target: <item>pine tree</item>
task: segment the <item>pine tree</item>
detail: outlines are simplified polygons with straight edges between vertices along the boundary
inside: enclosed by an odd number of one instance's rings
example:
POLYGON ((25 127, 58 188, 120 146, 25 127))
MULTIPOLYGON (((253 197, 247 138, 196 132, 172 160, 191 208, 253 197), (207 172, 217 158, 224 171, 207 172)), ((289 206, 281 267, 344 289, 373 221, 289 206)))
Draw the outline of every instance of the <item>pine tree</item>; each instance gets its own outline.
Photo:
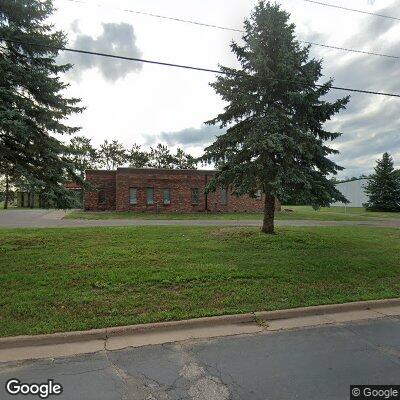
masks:
POLYGON ((215 142, 205 149, 204 161, 215 164, 218 170, 207 191, 215 190, 219 186, 230 187, 237 196, 248 194, 253 197, 259 189, 264 193, 264 217, 262 231, 266 233, 274 233, 275 197, 283 201, 294 196, 309 204, 327 206, 334 201, 347 201, 327 177, 342 169, 327 157, 338 152, 325 144, 342 134, 338 132, 327 132, 322 125, 347 104, 349 97, 330 102, 323 98, 329 91, 332 85, 332 79, 318 87, 314 85, 322 75, 322 60, 309 59, 309 46, 302 47, 295 38, 295 26, 289 22, 289 15, 276 4, 260 1, 254 10, 249 20, 245 20, 244 27, 243 46, 232 41, 231 48, 241 65, 241 70, 221 67, 222 75, 211 85, 227 104, 223 113, 206 123, 226 128, 226 133, 218 136, 215 142))
POLYGON ((174 165, 176 169, 196 169, 197 164, 197 160, 192 156, 189 154, 184 152, 182 148, 178 148, 174 156, 173 155, 174 161, 174 165))
POLYGON ((101 165, 106 167, 107 170, 113 170, 121 166, 128 160, 128 156, 124 147, 121 143, 116 140, 112 140, 110 143, 106 139, 100 146, 99 157, 99 161, 101 165))
POLYGON ((98 163, 99 157, 97 150, 91 145, 91 140, 83 136, 76 136, 71 139, 69 147, 69 158, 75 167, 76 173, 80 175, 84 180, 85 176, 85 170, 95 168, 97 161, 98 163))
POLYGON ((59 75, 69 70, 71 65, 58 65, 56 59, 59 51, 34 45, 62 47, 66 45, 66 37, 63 32, 54 30, 47 20, 54 11, 51 0, 2 0, 0 5, 0 168, 8 174, 10 178, 25 178, 42 191, 48 204, 62 208, 73 206, 75 199, 63 185, 68 179, 80 180, 75 174, 73 166, 65 155, 67 149, 55 135, 74 134, 79 128, 64 125, 64 119, 74 113, 83 111, 78 105, 80 100, 75 98, 65 98, 62 92, 68 86, 60 80, 59 75), (1 38, 20 41, 19 43, 2 40, 1 38))
POLYGON ((386 152, 383 155, 381 160, 377 160, 377 164, 374 169, 375 173, 370 176, 367 184, 365 187, 365 191, 369 198, 369 199, 365 206, 368 210, 375 211, 385 211, 400 212, 400 177, 398 173, 394 168, 393 158, 386 152))
POLYGON ((159 143, 155 148, 151 148, 150 153, 150 164, 152 168, 173 169, 174 167, 174 156, 170 153, 170 149, 165 145, 159 143))
POLYGON ((149 166, 150 160, 150 154, 147 152, 141 149, 141 146, 137 144, 133 144, 133 145, 129 153, 128 158, 129 166, 133 168, 143 168, 147 166, 149 166))

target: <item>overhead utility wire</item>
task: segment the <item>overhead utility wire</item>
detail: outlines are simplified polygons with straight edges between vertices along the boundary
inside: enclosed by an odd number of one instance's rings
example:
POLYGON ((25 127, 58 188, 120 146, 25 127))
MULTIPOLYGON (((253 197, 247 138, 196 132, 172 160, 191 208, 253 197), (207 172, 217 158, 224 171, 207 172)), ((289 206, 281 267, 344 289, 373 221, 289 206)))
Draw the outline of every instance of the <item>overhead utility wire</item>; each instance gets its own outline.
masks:
MULTIPOLYGON (((226 75, 231 75, 231 76, 240 74, 240 72, 233 73, 217 70, 205 68, 186 65, 149 60, 124 56, 111 54, 107 53, 95 52, 64 47, 53 46, 7 38, 0 37, 0 40, 11 43, 14 43, 22 45, 35 46, 44 48, 55 51, 65 51, 111 58, 152 64, 171 67, 208 72, 226 75)), ((335 86, 331 86, 331 89, 344 91, 378 95, 390 97, 396 97, 400 98, 400 94, 396 94, 366 90, 350 88, 335 86)), ((325 85, 317 84, 309 84, 304 82, 288 80, 277 78, 268 78, 280 82, 298 83, 305 86, 322 87, 325 85)))
POLYGON ((140 11, 122 8, 112 7, 114 6, 109 6, 105 4, 91 4, 85 1, 77 0, 66 0, 66 1, 83 4, 91 6, 106 7, 115 9, 119 11, 142 15, 163 19, 176 21, 177 22, 187 23, 202 26, 214 28, 224 30, 233 31, 241 33, 244 33, 244 31, 240 29, 231 28, 229 27, 225 27, 218 25, 205 23, 198 21, 178 18, 140 11))
POLYGON ((380 17, 390 19, 396 20, 400 21, 400 17, 396 17, 392 16, 369 12, 367 11, 349 8, 329 3, 321 2, 313 0, 305 0, 303 1, 307 2, 320 5, 339 9, 347 11, 349 11, 364 14, 380 17))
MULTIPOLYGON (((90 4, 84 1, 78 0, 65 0, 70 2, 83 4, 91 6, 95 5, 101 7, 113 8, 120 11, 125 12, 157 18, 175 21, 178 22, 191 24, 200 26, 209 27, 222 30, 231 31, 241 33, 245 33, 244 30, 217 25, 204 23, 199 21, 190 20, 172 17, 140 11, 133 10, 129 9, 118 8, 106 5, 100 4, 90 4)), ((311 45, 326 48, 337 50, 350 52, 383 57, 396 59, 400 59, 400 56, 390 55, 386 54, 353 49, 330 45, 312 42, 303 40, 299 40, 300 42, 311 45)))

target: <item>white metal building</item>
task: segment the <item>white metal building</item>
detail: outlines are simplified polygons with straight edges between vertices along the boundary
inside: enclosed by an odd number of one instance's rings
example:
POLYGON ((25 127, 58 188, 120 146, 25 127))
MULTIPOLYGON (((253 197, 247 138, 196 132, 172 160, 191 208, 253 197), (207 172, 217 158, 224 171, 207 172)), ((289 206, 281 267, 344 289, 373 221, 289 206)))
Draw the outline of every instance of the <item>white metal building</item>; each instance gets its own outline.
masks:
POLYGON ((350 203, 345 204, 340 202, 333 203, 332 206, 362 207, 368 200, 368 198, 365 192, 364 187, 367 183, 369 179, 360 179, 342 182, 337 184, 336 187, 347 199, 350 203))

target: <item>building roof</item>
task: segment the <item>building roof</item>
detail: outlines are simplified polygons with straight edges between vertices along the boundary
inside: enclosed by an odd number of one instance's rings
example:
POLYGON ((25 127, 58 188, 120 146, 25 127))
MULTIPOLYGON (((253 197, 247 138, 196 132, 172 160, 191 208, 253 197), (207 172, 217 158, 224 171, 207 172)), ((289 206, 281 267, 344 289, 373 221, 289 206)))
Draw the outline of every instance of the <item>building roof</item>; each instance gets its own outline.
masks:
POLYGON ((71 181, 69 182, 68 182, 63 186, 66 188, 72 190, 80 190, 81 188, 81 186, 75 182, 71 181))
POLYGON ((167 174, 165 173, 182 174, 212 174, 216 172, 216 170, 211 170, 189 169, 179 169, 145 168, 138 168, 122 167, 115 170, 93 169, 86 170, 86 172, 97 173, 95 172, 102 173, 114 173, 121 172, 140 173, 144 173, 142 172, 148 173, 155 174, 153 173, 167 174))
POLYGON ((355 181, 364 180, 369 180, 368 176, 363 178, 359 178, 351 179, 342 180, 335 183, 335 185, 339 184, 344 183, 355 181))

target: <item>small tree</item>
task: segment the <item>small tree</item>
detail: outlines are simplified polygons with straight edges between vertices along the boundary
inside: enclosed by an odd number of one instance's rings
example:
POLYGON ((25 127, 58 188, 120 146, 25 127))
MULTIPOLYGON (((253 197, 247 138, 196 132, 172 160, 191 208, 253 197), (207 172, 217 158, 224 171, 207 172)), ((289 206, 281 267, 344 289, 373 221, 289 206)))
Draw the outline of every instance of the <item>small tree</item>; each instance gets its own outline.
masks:
POLYGON ((76 171, 83 179, 85 175, 85 171, 95 167, 99 157, 98 153, 95 148, 92 147, 90 139, 83 136, 77 136, 72 138, 70 142, 69 149, 70 150, 69 157, 75 167, 76 171))
POLYGON ((106 167, 107 170, 112 170, 124 164, 127 160, 127 156, 126 151, 124 147, 121 143, 116 140, 109 142, 106 139, 103 144, 100 145, 99 157, 99 161, 101 165, 106 167))
POLYGON ((141 150, 141 146, 137 144, 134 144, 131 149, 127 157, 128 161, 130 167, 135 168, 143 168, 147 166, 149 166, 150 160, 150 155, 148 152, 141 150))
POLYGON ((159 143, 155 148, 151 148, 150 155, 150 163, 151 167, 156 168, 173 169, 174 167, 174 159, 173 154, 172 156, 168 147, 159 143))
POLYGON ((204 161, 215 164, 219 170, 206 190, 215 190, 217 186, 230 186, 235 194, 255 196, 256 191, 261 190, 264 196, 264 215, 262 231, 266 233, 274 233, 275 199, 285 200, 294 194, 306 204, 327 206, 333 201, 347 201, 327 176, 342 169, 327 157, 338 152, 325 144, 342 134, 338 132, 328 132, 322 125, 347 104, 349 97, 330 102, 325 97, 332 85, 332 79, 316 87, 322 75, 322 60, 309 59, 309 46, 302 47, 295 37, 295 26, 289 22, 289 15, 276 4, 260 1, 251 16, 244 24, 245 32, 242 45, 232 42, 231 47, 241 65, 241 70, 221 66, 222 75, 211 85, 227 104, 225 111, 206 123, 226 128, 226 133, 218 136, 215 142, 205 149, 204 161))
POLYGON ((197 163, 197 161, 194 157, 189 154, 184 152, 181 148, 178 148, 175 155, 173 156, 174 160, 174 165, 176 169, 196 169, 197 163))
POLYGON ((400 212, 400 177, 397 171, 395 171, 392 157, 386 152, 383 155, 381 160, 377 160, 377 164, 374 169, 375 173, 370 176, 367 184, 365 187, 366 194, 368 195, 369 199, 365 206, 368 210, 375 211, 393 211, 400 212))

